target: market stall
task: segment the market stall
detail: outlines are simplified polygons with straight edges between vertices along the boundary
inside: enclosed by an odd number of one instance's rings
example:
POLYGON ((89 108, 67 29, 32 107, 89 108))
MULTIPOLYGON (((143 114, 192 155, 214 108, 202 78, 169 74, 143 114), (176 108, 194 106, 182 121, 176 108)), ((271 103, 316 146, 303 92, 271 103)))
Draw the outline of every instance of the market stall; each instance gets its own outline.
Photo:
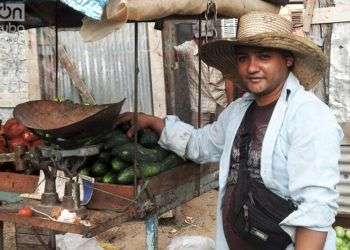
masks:
MULTIPOLYGON (((186 162, 166 151, 165 157, 152 156, 156 147, 154 142, 147 148, 147 142, 142 141, 142 135, 138 136, 132 141, 127 141, 122 128, 113 129, 114 118, 119 114, 122 103, 86 107, 69 103, 56 103, 41 101, 17 106, 14 115, 16 120, 42 139, 42 145, 24 149, 20 145, 13 148, 12 152, 0 154, 0 162, 13 162, 18 173, 0 172, 0 188, 1 192, 24 193, 35 193, 40 182, 39 176, 21 174, 34 169, 42 169, 45 174, 45 186, 41 201, 32 201, 27 198, 18 203, 0 206, 0 220, 37 228, 49 229, 55 232, 70 232, 92 237, 124 222, 136 218, 146 219, 146 249, 157 249, 157 216, 188 201, 217 186, 218 171, 216 167, 201 167, 191 162, 186 162), (65 223, 52 217, 52 209, 58 205, 55 182, 57 170, 63 170, 65 174, 64 204, 58 206, 80 214, 80 219, 90 223, 65 223), (83 207, 81 203, 78 180, 74 179, 84 168, 84 162, 91 158, 95 166, 93 178, 106 181, 92 183, 85 179, 84 199, 90 191, 89 202, 83 207), (103 168, 103 157, 112 157, 108 154, 122 158, 127 154, 131 159, 123 160, 128 166, 121 167, 128 180, 120 179, 121 169, 106 177, 107 171, 102 174, 96 173, 103 168), (34 217, 18 216, 19 208, 28 206, 34 208, 34 217), (146 171, 141 165, 142 157, 156 157, 145 162, 151 165, 146 171), (33 113, 42 115, 31 116, 33 113), (60 119, 56 118, 65 115, 60 119)), ((237 14, 235 9, 230 11, 225 7, 229 1, 217 1, 219 6, 203 4, 191 12, 184 12, 181 8, 174 12, 163 11, 164 15, 156 16, 150 12, 140 16, 137 8, 142 1, 130 1, 130 5, 113 5, 121 2, 112 0, 106 17, 107 23, 105 32, 99 33, 97 27, 103 27, 95 20, 86 21, 82 31, 86 36, 86 40, 98 39, 125 22, 135 22, 135 31, 134 112, 138 113, 138 73, 138 22, 167 18, 176 18, 180 14, 195 19, 202 19, 207 22, 218 15, 229 17, 236 17, 253 9, 250 5, 237 14), (115 17, 110 10, 120 10, 115 17), (121 14, 128 11, 128 18, 121 14)), ((25 27, 30 28, 55 24, 56 28, 65 27, 80 27, 84 15, 63 3, 54 1, 40 4, 28 0, 28 13, 32 17, 25 27)), ((54 248, 52 235, 44 236, 34 230, 34 234, 41 244, 54 248)), ((278 7, 257 0, 265 10, 276 12, 278 7)), ((114 167, 119 168, 122 163, 115 161, 114 167)), ((22 242, 24 250, 27 245, 22 242)), ((216 1, 207 1, 212 4, 216 1)), ((138 119, 136 114, 134 120, 138 119)))

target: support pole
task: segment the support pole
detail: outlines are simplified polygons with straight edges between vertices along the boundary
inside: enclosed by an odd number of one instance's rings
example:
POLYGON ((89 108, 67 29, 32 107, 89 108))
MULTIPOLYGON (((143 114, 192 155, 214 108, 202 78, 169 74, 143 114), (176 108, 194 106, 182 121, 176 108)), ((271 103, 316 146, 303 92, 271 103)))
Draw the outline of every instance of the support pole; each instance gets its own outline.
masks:
POLYGON ((146 229, 146 245, 145 249, 148 250, 157 250, 158 248, 158 217, 157 212, 146 217, 145 223, 146 229))

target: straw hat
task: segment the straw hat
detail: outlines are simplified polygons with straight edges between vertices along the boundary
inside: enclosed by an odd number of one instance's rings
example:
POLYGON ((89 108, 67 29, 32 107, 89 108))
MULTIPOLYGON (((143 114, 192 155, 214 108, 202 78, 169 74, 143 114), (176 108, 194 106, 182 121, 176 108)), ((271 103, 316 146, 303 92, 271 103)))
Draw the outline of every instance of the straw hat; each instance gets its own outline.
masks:
POLYGON ((273 48, 286 50, 292 52, 295 60, 292 71, 306 89, 310 89, 320 81, 327 67, 327 60, 321 49, 308 38, 303 37, 292 34, 292 23, 288 20, 281 16, 276 14, 261 12, 251 12, 242 16, 239 20, 239 25, 236 39, 228 40, 217 40, 203 45, 200 49, 201 58, 207 64, 220 70, 226 78, 232 79, 236 83, 240 84, 242 82, 236 69, 235 57, 235 46, 247 46, 273 48))

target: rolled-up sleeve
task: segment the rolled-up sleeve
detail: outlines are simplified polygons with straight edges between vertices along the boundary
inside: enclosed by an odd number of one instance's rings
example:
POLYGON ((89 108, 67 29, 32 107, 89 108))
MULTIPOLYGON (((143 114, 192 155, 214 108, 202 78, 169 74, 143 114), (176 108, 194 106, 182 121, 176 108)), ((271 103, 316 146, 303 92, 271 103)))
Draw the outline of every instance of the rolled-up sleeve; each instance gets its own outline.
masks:
POLYGON ((219 161, 225 144, 225 125, 227 118, 227 111, 224 110, 220 115, 217 121, 211 124, 209 124, 199 129, 194 129, 194 127, 181 121, 177 116, 167 116, 165 120, 165 127, 162 132, 159 142, 159 145, 164 148, 172 151, 181 156, 192 160, 198 163, 216 162, 219 161))
POLYGON ((338 162, 340 155, 340 142, 343 136, 342 131, 327 106, 317 102, 309 102, 300 107, 293 118, 289 121, 291 125, 288 132, 290 148, 287 157, 287 168, 289 176, 289 187, 291 198, 298 203, 298 209, 292 213, 280 223, 281 226, 294 240, 296 227, 304 227, 312 230, 328 232, 334 222, 338 206, 337 204, 338 194, 335 187, 339 180, 339 171, 338 162))

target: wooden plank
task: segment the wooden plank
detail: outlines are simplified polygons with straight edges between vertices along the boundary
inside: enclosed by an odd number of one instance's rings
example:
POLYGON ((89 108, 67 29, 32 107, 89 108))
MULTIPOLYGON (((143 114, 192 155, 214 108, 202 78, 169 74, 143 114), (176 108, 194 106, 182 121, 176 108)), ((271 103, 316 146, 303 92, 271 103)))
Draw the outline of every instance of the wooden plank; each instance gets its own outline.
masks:
POLYGON ((37 100, 41 99, 40 77, 38 57, 37 34, 37 33, 36 29, 31 29, 26 31, 26 44, 27 44, 25 53, 26 55, 26 69, 28 84, 28 99, 31 100, 37 100))
POLYGON ((350 5, 338 5, 334 7, 319 8, 315 8, 312 19, 312 24, 336 23, 343 22, 350 22, 350 14, 349 16, 350 10, 350 5))
POLYGON ((47 250, 47 248, 48 247, 39 245, 23 244, 17 244, 16 246, 16 250, 47 250))
POLYGON ((303 29, 305 33, 309 33, 310 32, 310 28, 312 20, 314 9, 316 0, 307 0, 306 8, 303 23, 303 29))
POLYGON ((151 83, 152 89, 151 89, 153 105, 153 115, 160 117, 166 117, 166 106, 165 85, 164 76, 163 53, 163 47, 162 42, 161 31, 154 29, 154 23, 148 23, 147 26, 148 30, 149 50, 150 60, 151 74, 151 83))
POLYGON ((341 226, 346 228, 350 228, 350 214, 338 214, 336 217, 336 218, 335 222, 333 226, 341 226))
POLYGON ((166 98, 166 102, 167 114, 175 114, 175 75, 174 71, 175 65, 175 53, 173 48, 177 43, 175 26, 172 21, 166 20, 164 22, 164 26, 162 32, 163 47, 164 67, 164 76, 165 84, 166 98))
MULTIPOLYGON (((76 65, 71 59, 68 53, 62 44, 58 44, 58 55, 59 61, 62 65, 72 80, 74 86, 78 91, 84 103, 91 104, 96 104, 96 102, 94 98, 83 79, 82 78, 79 73, 76 65)), ((55 40, 55 38, 54 40, 55 35, 52 29, 48 29, 47 31, 47 35, 50 41, 50 42, 54 44, 55 40)))
POLYGON ((19 174, 14 173, 0 172, 0 191, 8 192, 21 193, 30 193, 34 192, 39 178, 38 176, 34 176, 19 174))
MULTIPOLYGON (((30 234, 34 235, 34 231, 32 227, 25 226, 21 225, 16 225, 16 233, 19 234, 30 234)), ((53 233, 49 230, 48 230, 41 228, 36 228, 36 233, 40 235, 46 235, 48 236, 52 234, 53 233)))
POLYGON ((123 208, 131 202, 120 197, 121 196, 132 200, 134 193, 134 187, 129 185, 130 186, 124 185, 117 185, 109 184, 95 183, 94 186, 95 189, 91 200, 87 206, 90 209, 119 209, 123 208), (112 193, 112 194, 105 193, 107 192, 112 193), (111 195, 116 194, 117 196, 111 195))
POLYGON ((186 183, 199 183, 201 178, 203 177, 217 172, 218 168, 219 167, 208 164, 209 165, 200 166, 192 162, 187 162, 187 163, 165 172, 159 175, 152 177, 149 184, 150 189, 154 195, 158 195, 166 192, 186 183))
POLYGON ((84 226, 80 225, 64 223, 58 222, 43 218, 37 217, 21 217, 16 213, 0 212, 0 221, 3 221, 10 222, 22 225, 31 226, 49 229, 52 230, 62 232, 69 232, 73 233, 82 234, 84 233, 86 229, 84 226))
MULTIPOLYGON (((16 234, 17 242, 19 244, 39 245, 41 245, 40 241, 37 238, 34 234, 16 234)), ((46 244, 44 245, 48 245, 50 241, 51 237, 47 235, 39 235, 44 243, 46 244)))

